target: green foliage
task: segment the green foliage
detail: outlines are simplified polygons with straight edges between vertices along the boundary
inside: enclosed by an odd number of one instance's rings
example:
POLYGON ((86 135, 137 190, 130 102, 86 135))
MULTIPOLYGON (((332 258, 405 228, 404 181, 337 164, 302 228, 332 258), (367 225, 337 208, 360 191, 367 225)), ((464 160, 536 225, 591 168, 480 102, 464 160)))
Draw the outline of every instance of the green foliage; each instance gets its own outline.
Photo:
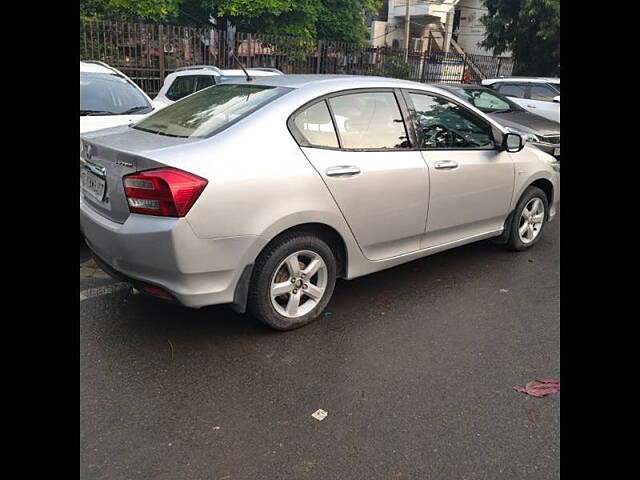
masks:
POLYGON ((375 74, 381 76, 403 79, 409 78, 410 72, 410 64, 401 56, 395 56, 386 59, 378 68, 375 74))
POLYGON ((311 39, 316 38, 347 42, 362 43, 366 41, 367 29, 364 22, 366 13, 374 14, 382 3, 378 0, 201 0, 202 5, 211 5, 219 16, 228 18, 241 31, 293 36, 311 39))
POLYGON ((510 49, 516 62, 516 73, 522 75, 537 75, 542 76, 559 75, 560 61, 560 0, 484 0, 484 4, 488 9, 488 15, 483 16, 481 20, 487 31, 486 38, 479 44, 484 48, 493 49, 494 55, 498 55, 510 49))
POLYGON ((179 6, 184 0, 80 0, 80 16, 87 18, 106 18, 122 20, 130 20, 140 18, 153 21, 161 21, 176 16, 179 10, 179 6))
POLYGON ((365 25, 365 15, 376 13, 381 4, 380 0, 80 0, 80 15, 85 18, 107 18, 123 20, 133 20, 139 18, 159 22, 208 24, 209 13, 213 10, 220 17, 227 18, 242 32, 293 36, 308 39, 319 39, 358 43, 365 43, 368 31, 365 25))
POLYGON ((318 38, 345 42, 358 43, 364 43, 369 33, 364 21, 367 14, 375 15, 381 4, 380 0, 321 0, 322 8, 316 26, 317 26, 318 38))

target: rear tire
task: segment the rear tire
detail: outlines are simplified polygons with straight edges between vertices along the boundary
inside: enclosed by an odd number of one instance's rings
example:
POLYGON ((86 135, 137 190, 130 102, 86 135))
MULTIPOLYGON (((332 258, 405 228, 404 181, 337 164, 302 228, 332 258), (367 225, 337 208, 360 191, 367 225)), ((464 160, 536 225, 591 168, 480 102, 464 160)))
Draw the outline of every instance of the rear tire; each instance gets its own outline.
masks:
POLYGON ((514 215, 511 222, 507 245, 511 250, 518 251, 526 250, 534 245, 540 240, 548 215, 548 201, 545 193, 540 188, 533 186, 529 186, 525 191, 518 202, 514 211, 514 215))
POLYGON ((321 314, 331 298, 336 280, 337 264, 334 253, 323 240, 311 234, 303 233, 291 233, 283 236, 267 246, 256 261, 249 290, 248 311, 256 318, 265 324, 277 330, 290 330, 301 327, 311 322, 321 314))

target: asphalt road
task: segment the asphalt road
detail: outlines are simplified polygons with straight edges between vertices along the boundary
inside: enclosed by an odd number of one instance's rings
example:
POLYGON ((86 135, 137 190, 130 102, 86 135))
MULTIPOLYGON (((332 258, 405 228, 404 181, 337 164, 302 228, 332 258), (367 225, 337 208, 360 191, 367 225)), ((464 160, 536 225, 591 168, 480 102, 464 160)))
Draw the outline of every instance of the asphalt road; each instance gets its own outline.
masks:
POLYGON ((324 318, 302 329, 282 334, 268 329, 250 317, 236 314, 224 306, 191 311, 132 293, 97 271, 83 243, 80 249, 80 479, 234 479, 559 479, 559 394, 537 399, 511 389, 534 379, 559 377, 559 267, 560 219, 547 225, 543 239, 529 252, 512 253, 485 241, 462 247, 356 280, 339 282, 324 318), (310 414, 321 408, 329 413, 323 421, 316 421, 310 414))

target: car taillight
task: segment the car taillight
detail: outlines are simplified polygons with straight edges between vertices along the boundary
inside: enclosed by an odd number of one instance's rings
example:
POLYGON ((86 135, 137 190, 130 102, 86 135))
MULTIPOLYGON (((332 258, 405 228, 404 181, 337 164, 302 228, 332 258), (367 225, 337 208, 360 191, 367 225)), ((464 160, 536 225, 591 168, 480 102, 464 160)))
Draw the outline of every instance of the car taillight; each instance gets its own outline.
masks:
POLYGON ((197 199, 207 184, 207 180, 192 174, 173 168, 162 168, 124 176, 124 188, 128 203, 130 212, 133 213, 162 216, 179 217, 185 216, 197 199))

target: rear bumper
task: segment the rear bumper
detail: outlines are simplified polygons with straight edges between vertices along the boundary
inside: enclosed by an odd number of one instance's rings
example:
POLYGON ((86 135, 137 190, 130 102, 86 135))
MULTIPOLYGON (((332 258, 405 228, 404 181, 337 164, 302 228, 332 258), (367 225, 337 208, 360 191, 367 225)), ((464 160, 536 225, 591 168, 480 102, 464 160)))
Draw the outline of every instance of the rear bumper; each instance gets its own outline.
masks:
POLYGON ((159 287, 168 292, 178 303, 193 308, 233 302, 236 287, 246 265, 251 264, 268 240, 256 236, 242 236, 208 239, 198 238, 184 218, 168 218, 131 214, 123 224, 109 221, 80 199, 80 225, 88 246, 108 273, 134 284, 138 282, 159 287))

